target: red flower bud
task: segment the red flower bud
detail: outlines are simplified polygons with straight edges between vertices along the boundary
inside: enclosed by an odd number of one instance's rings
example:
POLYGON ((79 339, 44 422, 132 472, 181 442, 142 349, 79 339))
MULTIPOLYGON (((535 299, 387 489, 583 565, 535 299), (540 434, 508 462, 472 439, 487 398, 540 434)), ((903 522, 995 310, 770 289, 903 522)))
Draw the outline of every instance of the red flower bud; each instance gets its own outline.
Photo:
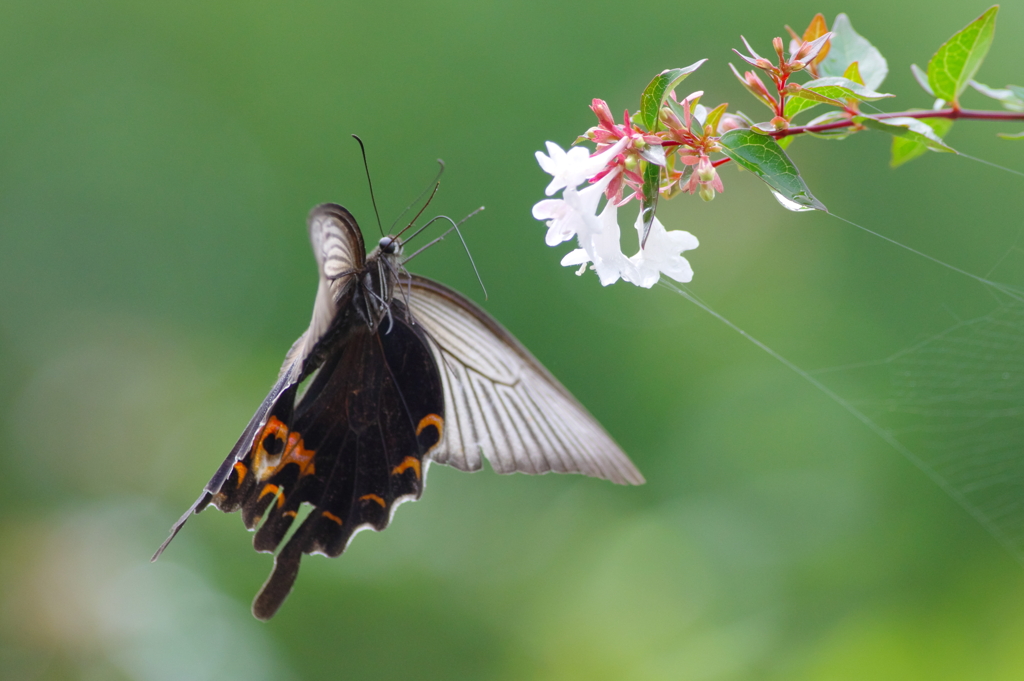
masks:
POLYGON ((605 101, 600 99, 594 98, 590 107, 597 117, 601 126, 609 129, 614 127, 615 123, 609 107, 605 101))

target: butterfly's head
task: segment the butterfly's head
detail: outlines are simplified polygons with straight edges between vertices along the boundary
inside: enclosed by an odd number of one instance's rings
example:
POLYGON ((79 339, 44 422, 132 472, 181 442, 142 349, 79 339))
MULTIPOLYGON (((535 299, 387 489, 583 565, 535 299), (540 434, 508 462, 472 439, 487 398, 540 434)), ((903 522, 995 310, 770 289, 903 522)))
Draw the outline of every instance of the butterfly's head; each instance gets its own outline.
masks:
POLYGON ((402 254, 403 244, 400 238, 396 236, 384 236, 379 242, 378 247, 381 254, 397 256, 402 254))

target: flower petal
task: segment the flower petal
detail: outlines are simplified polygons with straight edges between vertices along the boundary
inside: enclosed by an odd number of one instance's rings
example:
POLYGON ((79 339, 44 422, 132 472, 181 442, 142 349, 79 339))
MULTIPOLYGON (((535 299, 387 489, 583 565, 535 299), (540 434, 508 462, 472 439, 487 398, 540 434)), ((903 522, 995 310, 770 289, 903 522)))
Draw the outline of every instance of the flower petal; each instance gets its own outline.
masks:
POLYGON ((582 183, 594 175, 603 167, 604 161, 595 161, 585 147, 574 147, 566 152, 553 142, 547 141, 546 145, 548 150, 548 156, 538 151, 535 155, 539 164, 543 170, 552 176, 552 180, 544 191, 549 197, 560 189, 568 187, 575 189, 582 183))
MULTIPOLYGON (((693 275, 692 269, 686 258, 682 257, 681 252, 696 249, 700 244, 692 234, 681 230, 667 231, 656 217, 651 226, 646 244, 639 252, 629 259, 635 269, 635 279, 627 279, 640 287, 649 288, 659 281, 661 273, 683 283, 691 282, 693 275)), ((643 222, 639 215, 635 224, 638 234, 642 236, 643 222)))
POLYGON ((578 248, 566 254, 560 262, 562 266, 577 266, 591 261, 585 250, 581 248, 578 248))

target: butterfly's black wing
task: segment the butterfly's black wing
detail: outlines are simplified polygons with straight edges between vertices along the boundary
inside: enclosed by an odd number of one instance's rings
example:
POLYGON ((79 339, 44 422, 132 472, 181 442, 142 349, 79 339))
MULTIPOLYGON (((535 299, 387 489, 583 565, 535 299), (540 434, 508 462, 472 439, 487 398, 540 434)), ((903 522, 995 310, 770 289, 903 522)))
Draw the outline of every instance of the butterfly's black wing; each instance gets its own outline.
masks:
POLYGON ((354 533, 365 528, 380 530, 387 526, 398 503, 421 496, 426 456, 441 438, 444 405, 439 373, 421 330, 407 322, 398 305, 392 308, 393 323, 376 333, 360 325, 329 357, 296 405, 290 399, 280 399, 254 441, 250 454, 234 464, 228 479, 213 501, 222 511, 241 510, 247 528, 257 529, 253 544, 257 550, 271 552, 279 547, 305 503, 313 508, 276 555, 273 573, 254 602, 254 614, 262 619, 271 618, 292 588, 302 554, 318 553, 334 557, 343 552, 354 533))
POLYGON ((352 331, 353 323, 349 302, 352 297, 357 273, 362 269, 365 261, 365 248, 361 233, 355 220, 347 210, 334 204, 323 204, 312 211, 308 220, 308 231, 319 273, 318 288, 310 326, 295 342, 287 354, 277 380, 224 461, 204 488, 203 493, 172 527, 170 534, 154 555, 153 560, 157 559, 193 513, 198 513, 208 506, 227 481, 237 463, 250 454, 257 433, 263 430, 273 412, 291 409, 298 384, 324 362, 330 349, 337 344, 338 336, 352 331))
POLYGON ((524 472, 534 474, 551 471, 581 473, 623 484, 642 484, 645 480, 620 447, 574 397, 515 338, 484 311, 456 291, 431 280, 412 274, 403 284, 414 320, 425 329, 440 370, 445 398, 445 427, 440 445, 431 454, 431 459, 464 470, 479 470, 483 454, 498 473, 524 472))

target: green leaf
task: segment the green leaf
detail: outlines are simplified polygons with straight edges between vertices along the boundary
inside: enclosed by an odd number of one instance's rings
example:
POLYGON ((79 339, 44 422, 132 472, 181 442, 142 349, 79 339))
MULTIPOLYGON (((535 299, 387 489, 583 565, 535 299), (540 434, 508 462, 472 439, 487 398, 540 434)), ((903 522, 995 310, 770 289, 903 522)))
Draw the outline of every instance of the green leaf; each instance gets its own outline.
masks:
POLYGON ((855 99, 863 101, 872 101, 895 96, 888 93, 880 93, 845 77, 823 77, 803 84, 804 89, 812 89, 817 92, 838 99, 855 99))
POLYGON ((1024 110, 1024 89, 1014 86, 1009 86, 1005 89, 992 88, 976 81, 970 80, 969 85, 982 94, 998 101, 1008 110, 1020 112, 1024 110))
POLYGON ((864 86, 873 90, 879 87, 887 75, 888 71, 887 62, 881 54, 868 40, 856 33, 847 15, 841 12, 836 18, 832 28, 833 36, 829 53, 819 66, 819 73, 823 76, 842 77, 852 63, 857 62, 864 86))
POLYGON ((935 95, 928 81, 928 77, 927 73, 915 64, 911 64, 911 68, 912 74, 917 82, 928 95, 935 97, 935 95))
POLYGON ((841 77, 825 77, 810 81, 802 85, 799 90, 790 92, 791 97, 786 101, 785 115, 790 120, 794 114, 812 107, 819 103, 825 103, 840 107, 846 106, 846 102, 855 100, 866 101, 872 101, 895 96, 891 94, 876 92, 847 78, 841 77))
POLYGON ((842 75, 843 78, 846 78, 860 85, 864 85, 863 79, 859 70, 859 62, 853 61, 847 68, 842 75))
POLYGON ((1024 139, 1024 131, 1014 134, 1010 133, 997 133, 997 136, 1006 139, 1013 140, 1024 139))
POLYGON ((784 117, 791 121, 798 113, 811 108, 820 103, 823 103, 842 108, 846 105, 844 102, 838 99, 830 97, 809 88, 790 89, 789 91, 784 110, 784 117))
POLYGON ((942 141, 933 128, 922 120, 908 117, 897 117, 881 120, 868 116, 855 116, 852 120, 867 127, 925 144, 927 148, 942 152, 958 153, 942 141))
POLYGON ((997 5, 990 8, 943 44, 929 62, 927 70, 929 83, 935 96, 950 102, 957 102, 959 97, 977 71, 986 56, 993 39, 996 15, 999 8, 997 5))
POLYGON ((750 130, 735 129, 727 132, 721 136, 720 141, 724 153, 742 167, 752 172, 768 185, 781 205, 790 210, 797 211, 819 210, 827 212, 827 208, 813 196, 793 163, 780 146, 772 137, 759 134, 750 130))
MULTIPOLYGON (((808 98, 794 95, 787 98, 784 110, 784 116, 787 120, 791 120, 797 115, 803 111, 810 109, 816 106, 821 102, 808 98)), ((841 102, 836 102, 835 106, 842 106, 841 102)))
POLYGON ((707 59, 703 59, 695 63, 683 68, 665 70, 652 80, 642 93, 639 113, 641 121, 649 132, 654 132, 659 122, 659 113, 662 105, 672 90, 689 75, 698 69, 707 59))
MULTIPOLYGON (((930 149, 929 145, 907 136, 895 136, 892 142, 890 166, 895 168, 911 160, 920 156, 930 149)), ((933 118, 929 119, 922 119, 921 122, 929 126, 937 137, 941 138, 947 135, 953 124, 953 119, 941 118, 933 118)))
POLYGON ((728 103, 722 103, 709 112, 705 120, 705 126, 712 126, 713 134, 717 134, 718 125, 723 114, 727 111, 728 103))
POLYGON ((641 213, 643 217, 643 233, 641 239, 641 249, 646 244, 646 240, 654 220, 660 189, 661 167, 651 163, 647 163, 643 172, 644 183, 642 189, 643 197, 641 213))

